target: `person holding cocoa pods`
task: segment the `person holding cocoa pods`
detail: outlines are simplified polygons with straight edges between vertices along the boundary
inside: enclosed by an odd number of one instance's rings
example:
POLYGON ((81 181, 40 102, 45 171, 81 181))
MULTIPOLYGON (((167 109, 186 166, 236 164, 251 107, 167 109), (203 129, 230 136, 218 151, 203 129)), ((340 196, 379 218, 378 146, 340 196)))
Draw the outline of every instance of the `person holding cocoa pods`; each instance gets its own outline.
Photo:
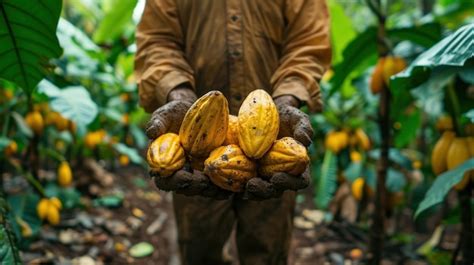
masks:
MULTIPOLYGON (((137 48, 135 69, 139 90, 140 105, 148 112, 154 112, 146 128, 146 135, 153 140, 166 133, 178 134, 184 117, 197 98, 212 90, 218 90, 227 98, 230 114, 237 115, 244 100, 251 91, 262 89, 269 93, 277 107, 279 118, 279 131, 278 138, 291 137, 306 147, 311 144, 313 132, 308 115, 299 109, 306 105, 311 113, 322 110, 321 94, 318 83, 331 61, 328 9, 325 0, 291 0, 269 1, 242 0, 204 1, 178 0, 147 0, 144 12, 136 32, 137 48)), ((232 192, 214 185, 203 172, 186 166, 169 176, 161 176, 158 171, 151 170, 150 174, 159 190, 173 191, 173 203, 178 231, 178 239, 182 265, 199 264, 211 265, 232 263, 223 253, 223 248, 234 228, 240 265, 272 265, 287 264, 292 228, 296 191, 309 186, 310 176, 309 165, 300 176, 277 171, 268 177, 254 177, 247 181, 242 192, 232 192)))

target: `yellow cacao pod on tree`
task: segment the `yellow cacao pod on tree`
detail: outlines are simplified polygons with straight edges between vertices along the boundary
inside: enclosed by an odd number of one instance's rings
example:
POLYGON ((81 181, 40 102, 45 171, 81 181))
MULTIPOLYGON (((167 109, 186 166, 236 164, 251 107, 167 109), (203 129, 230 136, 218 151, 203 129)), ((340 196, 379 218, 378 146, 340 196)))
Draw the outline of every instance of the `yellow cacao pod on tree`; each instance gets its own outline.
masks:
POLYGON ((238 117, 233 115, 229 115, 229 119, 227 133, 226 138, 224 142, 224 145, 236 144, 237 145, 239 144, 238 135, 238 126, 239 128, 238 121, 238 117))
POLYGON ((403 58, 394 56, 387 56, 384 61, 383 64, 383 76, 385 84, 388 86, 390 81, 391 76, 398 74, 406 68, 406 62, 403 58))
POLYGON ((4 150, 4 152, 6 156, 10 156, 14 154, 18 151, 18 146, 16 142, 12 140, 4 150))
POLYGON ((46 218, 48 209, 50 204, 49 199, 45 198, 44 198, 40 200, 37 206, 37 211, 38 217, 42 220, 44 220, 46 218))
POLYGON ((62 187, 67 187, 71 185, 72 181, 72 171, 68 162, 66 161, 62 161, 64 162, 61 162, 58 168, 57 176, 58 184, 62 187))
POLYGON ((259 159, 269 150, 276 139, 279 132, 279 114, 271 96, 263 90, 259 89, 252 92, 245 99, 240 108, 238 116, 239 132, 239 144, 245 154, 249 157, 255 159, 259 159))
POLYGON ((385 59, 383 57, 378 60, 371 77, 370 84, 371 91, 374 95, 378 93, 384 88, 385 84, 383 74, 383 66, 385 59))
POLYGON ((303 173, 309 164, 309 157, 306 148, 291 137, 285 137, 275 141, 275 142, 269 151, 263 156, 259 162, 259 174, 264 177, 269 177, 278 172, 284 172, 295 176, 303 173))
POLYGON ((59 199, 55 197, 49 198, 51 199, 45 198, 41 199, 37 206, 37 213, 40 219, 43 220, 47 220, 50 224, 55 225, 59 224, 60 220, 60 214, 59 212, 62 207, 62 205, 59 199))
POLYGON ((44 121, 42 116, 40 112, 38 111, 32 111, 26 115, 25 120, 26 124, 30 127, 35 134, 40 135, 43 131, 44 125, 44 121))
MULTIPOLYGON (((460 137, 456 137, 452 142, 447 153, 447 169, 450 170, 455 168, 463 163, 471 157, 469 148, 469 144, 467 138, 460 137)), ((472 171, 464 173, 463 179, 459 183, 454 186, 456 190, 463 190, 466 185, 469 181, 470 176, 471 178, 472 171)))
POLYGON ((447 162, 447 154, 450 147, 452 143, 455 138, 455 133, 451 131, 445 131, 440 138, 436 143, 432 152, 431 161, 432 169, 435 175, 439 175, 444 172, 448 169, 447 162))
POLYGON ((213 183, 223 189, 235 192, 242 192, 248 180, 256 176, 256 164, 246 156, 239 146, 235 145, 228 145, 226 146, 222 146, 212 151, 209 157, 205 161, 204 173, 208 176, 213 183))
POLYGON ((364 150, 369 150, 371 145, 370 140, 367 134, 361 128, 357 128, 354 133, 357 140, 358 145, 364 150))
POLYGON ((147 161, 152 170, 156 171, 163 177, 167 177, 171 175, 176 171, 180 169, 184 166, 185 162, 185 155, 184 150, 180 144, 180 138, 177 134, 171 133, 167 133, 162 135, 153 141, 150 145, 147 152, 147 161))
POLYGON ((193 104, 186 114, 180 128, 179 135, 181 143, 184 149, 190 156, 197 157, 207 157, 211 151, 223 144, 226 137, 228 124, 229 115, 228 104, 226 99, 222 93, 218 91, 211 91, 200 98, 193 104))
POLYGON ((364 191, 365 181, 363 178, 357 178, 353 183, 352 181, 351 189, 353 197, 358 201, 362 200, 363 195, 364 191))
POLYGON ((46 218, 48 222, 52 225, 58 225, 60 221, 60 216, 59 209, 53 206, 50 206, 47 211, 47 216, 46 218))
POLYGON ((121 166, 125 166, 129 165, 130 161, 129 157, 126 155, 120 155, 118 161, 119 159, 119 163, 121 166))

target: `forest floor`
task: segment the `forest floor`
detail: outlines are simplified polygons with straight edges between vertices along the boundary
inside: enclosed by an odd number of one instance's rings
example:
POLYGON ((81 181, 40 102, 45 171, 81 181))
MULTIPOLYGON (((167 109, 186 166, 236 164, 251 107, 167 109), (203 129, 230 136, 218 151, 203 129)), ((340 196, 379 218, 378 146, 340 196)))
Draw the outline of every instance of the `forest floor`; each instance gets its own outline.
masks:
MULTIPOLYGON (((80 180, 77 186, 82 193, 81 203, 90 207, 63 211, 60 225, 55 227, 43 225, 39 238, 30 245, 28 250, 20 252, 25 264, 73 264, 82 265, 105 264, 135 264, 180 265, 176 240, 177 236, 172 207, 172 197, 170 193, 158 192, 146 175, 146 171, 141 168, 129 166, 106 176, 111 179, 105 187, 99 181, 95 184, 87 185, 92 180, 82 173, 76 174, 80 180), (151 254, 140 258, 133 258, 129 252, 130 248, 139 242, 148 242, 155 248, 151 254), (107 207, 91 203, 93 198, 108 198, 107 207), (119 204, 112 207, 114 198, 119 193, 123 199, 119 204)), ((366 264, 367 255, 368 230, 346 221, 326 221, 328 215, 321 211, 315 210, 310 188, 299 194, 295 220, 295 226, 291 244, 290 265, 334 264, 338 265, 357 264, 366 264)), ((408 265, 429 264, 413 251, 431 236, 430 234, 418 235, 408 243, 401 240, 386 245, 386 254, 383 264, 404 264, 408 265)), ((444 237, 445 250, 454 249, 457 238, 453 238, 454 232, 448 232, 444 237)), ((410 233, 410 228, 406 228, 405 235, 410 233)))

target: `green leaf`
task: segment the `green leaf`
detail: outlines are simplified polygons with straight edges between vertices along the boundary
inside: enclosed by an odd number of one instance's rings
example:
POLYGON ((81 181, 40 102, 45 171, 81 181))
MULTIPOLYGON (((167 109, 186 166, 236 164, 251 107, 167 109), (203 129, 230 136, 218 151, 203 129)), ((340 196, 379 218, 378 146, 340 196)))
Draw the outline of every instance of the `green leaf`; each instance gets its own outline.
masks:
POLYGON ((414 109, 411 113, 405 114, 406 113, 401 114, 397 122, 401 125, 400 129, 396 131, 394 141, 396 148, 401 148, 410 143, 416 137, 418 129, 421 125, 421 113, 418 109, 414 109))
POLYGON ((386 187, 389 192, 397 192, 402 191, 407 182, 403 174, 402 173, 391 168, 389 168, 387 173, 386 186, 386 187))
POLYGON ((328 4, 331 16, 331 35, 333 47, 332 46, 333 54, 333 64, 339 63, 342 59, 342 53, 344 49, 348 44, 356 35, 351 19, 345 14, 343 6, 335 0, 329 0, 328 4))
POLYGON ((388 30, 387 33, 390 39, 395 40, 407 40, 427 48, 432 46, 440 40, 441 36, 441 24, 432 22, 434 23, 430 23, 408 27, 400 28, 396 28, 388 30))
POLYGON ((93 38, 95 42, 99 43, 114 39, 119 36, 124 30, 128 23, 132 22, 132 16, 134 8, 137 3, 137 0, 113 0, 113 8, 109 9, 96 32, 94 34, 93 38))
POLYGON ((14 264, 12 265, 22 264, 19 254, 17 245, 17 241, 11 229, 11 227, 7 217, 8 213, 8 206, 6 202, 3 197, 0 197, 0 264, 14 264))
POLYGON ((444 71, 450 71, 459 72, 465 67, 473 64, 472 59, 470 64, 468 60, 474 57, 474 42, 471 41, 474 37, 474 24, 470 24, 461 28, 454 33, 445 38, 428 50, 420 55, 406 70, 396 75, 391 78, 391 87, 398 89, 408 89, 415 88, 430 78, 432 70, 437 70, 439 74, 444 71))
POLYGON ((465 116, 469 119, 470 119, 470 122, 473 123, 474 123, 474 109, 469 110, 466 114, 465 112, 465 116))
MULTIPOLYGON (((12 217, 11 220, 16 220, 18 217, 28 223, 32 231, 32 234, 35 235, 39 233, 41 226, 41 221, 38 216, 36 210, 36 206, 40 199, 36 193, 28 192, 8 196, 8 203, 11 208, 11 212, 9 213, 12 217)), ((12 226, 13 230, 18 238, 22 238, 21 229, 16 222, 12 222, 12 226)))
POLYGON ((48 81, 42 81, 39 86, 39 90, 47 95, 50 99, 50 103, 51 107, 54 111, 58 112, 64 117, 74 122, 79 126, 85 127, 94 120, 98 113, 98 108, 95 102, 91 98, 89 93, 83 86, 73 86, 60 89, 56 87, 48 81))
POLYGON ((128 156, 132 162, 143 166, 146 166, 146 164, 144 160, 141 156, 136 149, 130 147, 122 143, 118 143, 113 145, 113 147, 121 154, 128 156))
POLYGON ((346 169, 344 172, 344 175, 347 180, 347 181, 351 182, 355 181, 358 177, 361 177, 363 167, 361 162, 352 162, 346 169))
POLYGON ((415 219, 424 211, 437 204, 441 202, 452 187, 461 181, 465 173, 470 170, 474 170, 474 158, 469 160, 468 160, 459 166, 438 176, 426 194, 423 200, 419 205, 417 209, 415 215, 415 219))
POLYGON ((0 79, 5 79, 15 83, 21 87, 27 94, 31 94, 38 83, 44 76, 45 65, 47 64, 49 59, 59 57, 62 51, 55 33, 62 6, 62 1, 58 0, 38 0, 34 1, 24 0, 4 0, 0 2, 0 79))
POLYGON ((94 206, 102 206, 112 208, 120 207, 122 204, 124 198, 123 194, 119 194, 115 195, 109 195, 103 196, 94 200, 93 202, 94 206))
POLYGON ((326 151, 321 168, 321 172, 317 180, 317 184, 315 193, 316 193, 315 203, 319 208, 323 209, 327 208, 332 197, 336 189, 337 183, 337 156, 330 151, 326 151))
POLYGON ((145 148, 148 142, 148 138, 146 136, 144 132, 140 127, 135 124, 130 124, 130 132, 132 135, 135 141, 136 146, 139 148, 145 148))
POLYGON ((11 115, 15 121, 20 132, 24 134, 26 136, 30 138, 34 135, 33 134, 31 130, 24 120, 23 116, 22 116, 17 112, 12 112, 11 115))
POLYGON ((153 245, 147 242, 141 242, 131 247, 129 251, 130 256, 137 258, 145 257, 150 255, 153 253, 154 249, 153 245))

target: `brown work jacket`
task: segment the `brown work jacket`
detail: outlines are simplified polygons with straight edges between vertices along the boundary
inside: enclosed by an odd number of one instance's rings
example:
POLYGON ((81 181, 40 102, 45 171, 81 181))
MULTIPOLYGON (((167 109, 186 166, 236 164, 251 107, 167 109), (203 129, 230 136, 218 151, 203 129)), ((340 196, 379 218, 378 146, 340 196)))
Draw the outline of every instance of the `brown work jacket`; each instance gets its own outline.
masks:
POLYGON ((236 114, 242 102, 248 93, 256 89, 264 89, 274 97, 282 95, 292 95, 309 106, 310 111, 318 111, 322 108, 321 96, 318 82, 330 63, 331 57, 328 12, 325 0, 147 0, 144 12, 136 33, 137 47, 135 66, 141 106, 149 113, 166 103, 169 91, 182 83, 189 83, 199 97, 211 90, 221 90, 228 100, 231 113, 236 114))

